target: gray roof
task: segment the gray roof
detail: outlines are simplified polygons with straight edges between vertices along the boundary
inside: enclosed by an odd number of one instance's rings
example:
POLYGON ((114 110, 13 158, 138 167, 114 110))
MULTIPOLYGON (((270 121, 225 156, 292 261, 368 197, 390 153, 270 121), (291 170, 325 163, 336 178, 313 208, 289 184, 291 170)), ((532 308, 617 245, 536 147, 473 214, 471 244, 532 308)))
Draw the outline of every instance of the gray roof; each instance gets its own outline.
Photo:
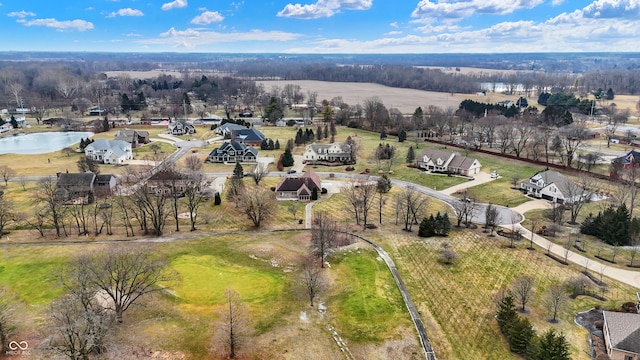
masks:
POLYGON ((469 169, 477 159, 473 158, 462 156, 456 152, 453 152, 435 149, 427 149, 422 151, 420 156, 419 161, 423 160, 424 156, 426 156, 431 160, 441 158, 445 163, 450 158, 452 154, 454 155, 451 161, 447 166, 451 168, 462 169, 469 169))
MULTIPOLYGON (((546 171, 540 172, 531 177, 531 180, 536 181, 539 179, 542 179, 545 187, 551 184, 555 184, 564 195, 573 191, 568 187, 573 186, 573 182, 565 176, 558 172, 553 170, 548 170, 546 171)), ((541 189, 542 187, 532 183, 529 183, 528 185, 535 188, 541 189)))
POLYGON ((98 139, 86 146, 98 150, 118 149, 122 150, 128 147, 129 143, 125 141, 121 140, 114 140, 98 139))
POLYGON ((603 311, 604 319, 608 329, 609 343, 612 348, 633 353, 640 354, 640 314, 624 313, 605 311, 603 311))
POLYGON ((342 152, 346 154, 350 154, 350 149, 351 151, 350 145, 343 143, 322 144, 318 144, 314 143, 310 145, 310 146, 313 151, 317 153, 319 149, 327 149, 333 146, 334 144, 338 146, 342 152))
POLYGON ((58 188, 71 189, 78 191, 86 191, 90 190, 92 186, 96 176, 96 174, 89 172, 85 173, 61 173, 58 178, 56 185, 58 188))

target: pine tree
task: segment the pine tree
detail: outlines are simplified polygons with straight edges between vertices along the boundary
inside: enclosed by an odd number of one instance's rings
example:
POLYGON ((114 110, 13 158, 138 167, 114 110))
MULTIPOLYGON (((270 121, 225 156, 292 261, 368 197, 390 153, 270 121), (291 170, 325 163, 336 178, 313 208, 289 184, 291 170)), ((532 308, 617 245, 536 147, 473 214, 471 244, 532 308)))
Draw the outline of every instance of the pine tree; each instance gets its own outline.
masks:
POLYGON ((318 125, 316 132, 316 137, 318 141, 322 140, 323 138, 323 134, 322 129, 320 125, 318 125))
POLYGON ((275 149, 275 145, 272 139, 269 139, 267 146, 268 151, 269 150, 273 150, 275 149))
POLYGON ((233 173, 234 178, 239 179, 243 178, 244 174, 243 168, 240 162, 236 162, 236 164, 233 173))
POLYGON ((337 135, 337 131, 334 120, 333 122, 332 120, 330 123, 330 133, 332 137, 332 138, 336 136, 337 135))
POLYGON ((432 214, 431 214, 429 218, 424 217, 420 224, 419 229, 418 236, 423 237, 431 237, 435 235, 435 220, 432 214))
POLYGON ((539 349, 535 359, 538 360, 570 360, 569 345, 563 333, 557 334, 554 329, 550 329, 541 336, 539 340, 539 349))
POLYGON ((274 145, 274 149, 276 150, 280 150, 280 145, 279 140, 276 140, 274 145))
POLYGON ((511 351, 517 354, 526 355, 530 348, 530 344, 536 335, 534 330, 530 322, 527 318, 517 316, 511 327, 509 329, 508 333, 506 334, 511 351))
POLYGON ((511 295, 507 294, 500 299, 498 303, 498 309, 496 314, 496 318, 500 329, 503 334, 506 334, 517 318, 517 314, 514 299, 511 295))
POLYGON ((330 136, 329 131, 328 125, 326 124, 325 124, 323 132, 323 135, 325 139, 329 137, 330 136))
POLYGON ((311 200, 315 200, 314 201, 318 199, 318 190, 315 186, 312 191, 311 198, 311 200))
POLYGON ((261 150, 267 150, 268 146, 268 144, 267 139, 263 139, 261 142, 260 147, 261 150))
POLYGON ((416 157, 415 156, 415 152, 413 146, 410 146, 410 148, 408 150, 406 158, 406 163, 410 164, 414 162, 416 157))
POLYGON ((403 129, 401 129, 398 134, 398 141, 400 142, 404 142, 406 140, 407 136, 406 131, 403 129))
POLYGON ((383 140, 387 138, 387 135, 385 130, 383 129, 381 132, 380 136, 380 140, 383 140))
POLYGON ((216 192, 214 198, 214 205, 221 205, 221 196, 219 192, 216 192))
POLYGON ((291 152, 292 151, 287 148, 284 153, 283 157, 282 158, 282 164, 284 167, 288 167, 293 166, 294 162, 294 160, 291 152))

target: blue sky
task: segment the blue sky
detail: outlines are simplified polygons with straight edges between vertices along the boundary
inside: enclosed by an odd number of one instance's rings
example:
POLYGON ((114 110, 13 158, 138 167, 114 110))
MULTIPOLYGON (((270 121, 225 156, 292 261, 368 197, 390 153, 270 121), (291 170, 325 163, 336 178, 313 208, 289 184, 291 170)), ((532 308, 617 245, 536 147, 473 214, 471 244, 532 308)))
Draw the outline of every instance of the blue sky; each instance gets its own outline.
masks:
POLYGON ((6 17, 0 23, 0 51, 92 51, 115 52, 243 52, 326 53, 490 53, 525 52, 640 51, 640 0, 322 0, 281 1, 277 0, 164 0, 0 0, 0 14, 6 17))

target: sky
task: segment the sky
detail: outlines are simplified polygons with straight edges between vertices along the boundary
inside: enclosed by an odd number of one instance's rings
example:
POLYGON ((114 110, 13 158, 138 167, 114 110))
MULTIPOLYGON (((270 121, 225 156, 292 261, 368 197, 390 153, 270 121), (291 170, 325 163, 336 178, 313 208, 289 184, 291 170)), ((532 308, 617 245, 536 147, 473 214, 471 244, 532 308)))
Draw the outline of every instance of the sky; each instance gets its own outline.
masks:
POLYGON ((343 53, 483 53, 556 52, 640 52, 640 0, 321 0, 280 1, 276 0, 28 0, 0 0, 0 15, 5 17, 0 23, 0 51, 173 52, 266 53, 301 53, 310 54, 343 53))

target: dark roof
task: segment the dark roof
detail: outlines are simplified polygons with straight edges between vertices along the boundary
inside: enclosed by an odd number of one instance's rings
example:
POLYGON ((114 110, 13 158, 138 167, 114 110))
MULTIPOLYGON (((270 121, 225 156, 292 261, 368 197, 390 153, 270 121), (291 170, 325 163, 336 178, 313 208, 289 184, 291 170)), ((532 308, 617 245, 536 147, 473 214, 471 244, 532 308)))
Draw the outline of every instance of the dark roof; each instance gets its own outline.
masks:
POLYGON ((254 148, 238 142, 236 141, 226 141, 219 147, 214 149, 210 152, 209 156, 217 156, 221 155, 225 153, 231 149, 235 150, 237 152, 244 152, 248 151, 255 156, 257 156, 257 150, 254 148))
POLYGON ((107 182, 111 180, 111 178, 112 178, 116 177, 112 174, 100 174, 96 176, 95 181, 96 182, 107 182))
POLYGON ((301 178, 285 178, 278 184, 277 191, 298 191, 299 188, 305 184, 305 180, 301 178))
POLYGON ((83 190, 90 190, 96 176, 97 175, 93 173, 88 172, 86 173, 61 173, 58 178, 56 185, 59 188, 73 188, 83 190))
POLYGON ((319 178, 316 173, 311 170, 309 170, 299 177, 289 177, 282 180, 276 187, 276 191, 297 191, 301 189, 301 187, 306 187, 307 191, 311 191, 314 189, 321 190, 321 184, 319 178))
POLYGON ((154 181, 166 181, 183 180, 187 180, 191 177, 187 174, 171 170, 161 170, 156 173, 149 178, 149 180, 154 181))
POLYGON ((613 160, 613 162, 621 164, 629 164, 633 163, 640 162, 640 152, 633 150, 623 156, 617 158, 613 160))
POLYGON ((235 138, 240 138, 244 140, 245 141, 261 141, 265 139, 265 136, 259 131, 252 128, 242 128, 244 129, 232 130, 232 137, 235 138))

